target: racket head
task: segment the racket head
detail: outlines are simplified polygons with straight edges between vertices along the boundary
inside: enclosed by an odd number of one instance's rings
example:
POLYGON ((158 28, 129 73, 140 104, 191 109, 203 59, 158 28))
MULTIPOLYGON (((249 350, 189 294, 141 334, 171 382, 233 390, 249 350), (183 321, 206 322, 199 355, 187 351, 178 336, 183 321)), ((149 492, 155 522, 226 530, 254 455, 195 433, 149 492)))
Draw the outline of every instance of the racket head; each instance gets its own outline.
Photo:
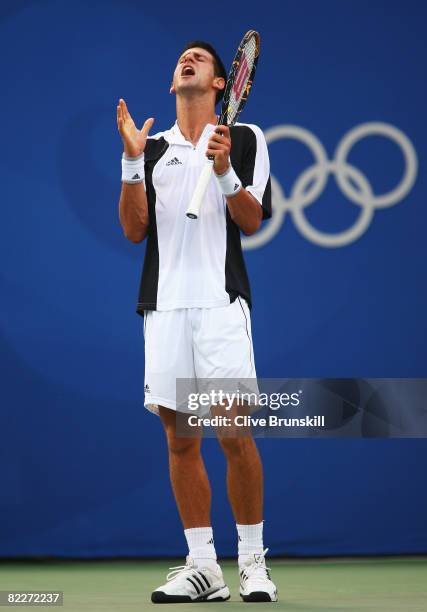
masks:
POLYGON ((224 93, 219 124, 231 126, 236 122, 248 98, 253 82, 260 51, 260 36, 258 32, 254 30, 250 30, 244 36, 238 48, 229 73, 224 93))

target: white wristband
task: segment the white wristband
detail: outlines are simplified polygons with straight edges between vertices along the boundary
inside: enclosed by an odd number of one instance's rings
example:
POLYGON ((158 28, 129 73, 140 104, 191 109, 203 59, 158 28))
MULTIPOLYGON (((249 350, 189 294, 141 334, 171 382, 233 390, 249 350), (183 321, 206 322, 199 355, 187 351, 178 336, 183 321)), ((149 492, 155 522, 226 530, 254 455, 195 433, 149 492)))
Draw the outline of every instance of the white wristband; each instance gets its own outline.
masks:
POLYGON ((122 182, 130 184, 134 184, 143 182, 145 177, 144 170, 144 153, 143 153, 137 157, 133 157, 127 158, 123 153, 122 162, 122 182))
POLYGON ((239 192, 242 187, 242 184, 236 173, 230 163, 228 170, 222 175, 215 175, 220 185, 222 192, 226 197, 235 195, 239 192))

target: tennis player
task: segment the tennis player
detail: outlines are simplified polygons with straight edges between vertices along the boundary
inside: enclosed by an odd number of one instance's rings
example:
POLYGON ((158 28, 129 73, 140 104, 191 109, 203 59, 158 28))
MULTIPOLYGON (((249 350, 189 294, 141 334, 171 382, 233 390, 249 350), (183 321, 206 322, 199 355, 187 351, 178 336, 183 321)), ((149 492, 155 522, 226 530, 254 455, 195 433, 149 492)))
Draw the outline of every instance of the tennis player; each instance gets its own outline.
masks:
MULTIPOLYGON (((176 95, 177 120, 170 129, 148 137, 154 118, 147 119, 142 129, 137 129, 124 100, 117 105, 117 123, 124 147, 120 204, 120 221, 126 238, 136 244, 148 237, 137 311, 144 316, 145 355, 145 407, 161 417, 168 445, 171 482, 189 550, 185 565, 175 569, 167 576, 167 582, 152 593, 152 602, 159 603, 206 601, 225 601, 231 596, 217 559, 210 517, 211 491, 201 452, 201 437, 180 437, 177 432, 176 378, 256 379, 250 321, 251 294, 240 242, 240 231, 249 236, 257 231, 263 219, 271 217, 271 192, 267 146, 262 131, 256 126, 239 123, 232 127, 217 126, 216 104, 221 100, 226 80, 224 65, 212 46, 202 41, 193 41, 185 46, 175 68, 170 92, 176 95), (215 157, 213 173, 198 220, 187 219, 186 211, 208 154, 215 157)), ((244 601, 277 601, 277 590, 266 567, 263 540, 263 481, 261 460, 252 436, 232 437, 223 435, 218 438, 227 460, 227 490, 237 526, 240 593, 244 601)))

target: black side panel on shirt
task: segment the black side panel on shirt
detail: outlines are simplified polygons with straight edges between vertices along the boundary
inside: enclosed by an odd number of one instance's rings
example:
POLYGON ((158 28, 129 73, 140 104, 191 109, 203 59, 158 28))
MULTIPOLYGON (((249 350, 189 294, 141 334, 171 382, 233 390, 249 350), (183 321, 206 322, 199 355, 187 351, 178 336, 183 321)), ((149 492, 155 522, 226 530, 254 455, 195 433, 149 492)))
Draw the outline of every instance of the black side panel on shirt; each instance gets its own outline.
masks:
POLYGON ((157 295, 159 275, 159 255, 157 230, 155 210, 156 196, 155 190, 153 185, 152 176, 155 165, 164 154, 169 146, 168 142, 163 138, 153 139, 148 138, 146 143, 145 152, 145 185, 148 204, 149 220, 149 224, 146 250, 139 291, 139 295, 137 307, 137 313, 143 316, 144 310, 155 310, 157 303, 157 295))
POLYGON ((252 304, 251 299, 250 286, 242 251, 241 245, 240 230, 236 224, 231 218, 229 211, 227 206, 226 213, 226 225, 227 239, 225 269, 225 278, 226 284, 225 288, 230 298, 230 303, 234 302, 239 295, 243 297, 251 308, 252 304))
MULTIPOLYGON (((227 206, 226 217, 227 238, 225 271, 226 285, 226 290, 230 297, 230 302, 234 301, 239 295, 243 297, 251 309, 252 305, 250 286, 242 250, 240 229, 232 219, 227 206)), ((230 155, 231 164, 242 182, 243 187, 253 184, 257 147, 256 135, 252 129, 246 126, 232 126, 230 130, 232 145, 230 155)), ((263 219, 271 217, 271 194, 270 177, 268 179, 262 202, 263 219)))
MULTIPOLYGON (((257 139, 254 131, 247 126, 234 126, 230 128, 230 134, 232 142, 230 157, 231 164, 242 182, 243 188, 253 184, 257 149, 257 139)), ((262 199, 263 219, 269 219, 272 215, 271 190, 271 181, 269 176, 262 199)))

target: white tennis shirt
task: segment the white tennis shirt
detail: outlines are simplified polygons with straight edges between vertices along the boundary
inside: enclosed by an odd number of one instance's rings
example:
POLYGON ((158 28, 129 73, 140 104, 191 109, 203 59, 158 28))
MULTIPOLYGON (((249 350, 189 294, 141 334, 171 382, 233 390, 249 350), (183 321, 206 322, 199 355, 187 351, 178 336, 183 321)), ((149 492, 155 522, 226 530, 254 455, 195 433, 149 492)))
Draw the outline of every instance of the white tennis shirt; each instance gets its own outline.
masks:
MULTIPOLYGON (((210 181, 198 220, 187 219, 186 211, 205 162, 208 139, 217 126, 207 124, 196 146, 186 140, 176 123, 171 129, 156 134, 147 139, 145 151, 145 182, 149 212, 149 225, 146 251, 141 280, 137 311, 141 315, 145 309, 162 311, 185 308, 211 308, 224 306, 231 303, 240 295, 251 305, 250 288, 240 242, 240 230, 230 217, 225 199, 214 175, 210 181)), ((261 129, 254 125, 239 123, 230 128, 232 144, 230 158, 233 167, 246 189, 258 200, 263 210, 263 218, 271 218, 271 199, 270 170, 267 146, 261 129)))

